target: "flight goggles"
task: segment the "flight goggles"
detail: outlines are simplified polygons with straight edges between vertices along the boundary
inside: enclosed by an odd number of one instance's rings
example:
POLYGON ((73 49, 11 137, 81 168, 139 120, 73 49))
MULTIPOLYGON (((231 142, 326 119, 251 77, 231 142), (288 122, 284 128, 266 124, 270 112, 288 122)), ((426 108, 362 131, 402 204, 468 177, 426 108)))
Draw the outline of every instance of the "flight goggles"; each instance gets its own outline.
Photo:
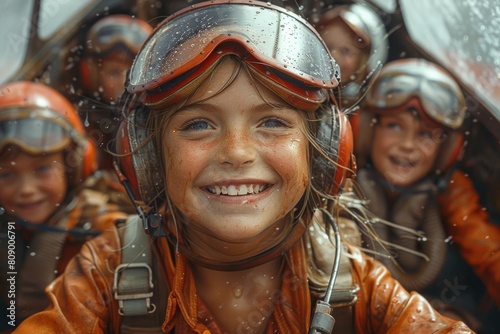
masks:
POLYGON ((104 56, 116 51, 124 51, 130 53, 131 57, 135 56, 146 39, 149 35, 150 31, 146 29, 138 24, 123 20, 123 22, 118 18, 112 18, 117 22, 99 25, 89 33, 87 40, 89 51, 89 55, 95 55, 104 56))
POLYGON ((274 5, 252 1, 240 1, 216 0, 192 6, 165 20, 149 38, 139 53, 131 69, 127 86, 127 91, 132 94, 147 92, 143 103, 150 106, 171 104, 177 95, 204 76, 223 55, 236 54, 246 62, 259 79, 273 86, 279 95, 305 109, 314 109, 328 97, 328 90, 338 87, 339 68, 324 43, 316 32, 306 21, 292 13, 274 5))
POLYGON ((457 129, 462 125, 465 115, 466 106, 464 97, 457 83, 446 73, 430 63, 421 61, 415 62, 410 62, 403 61, 396 65, 387 65, 376 79, 374 83, 370 88, 365 98, 365 106, 368 109, 388 109, 397 108, 403 106, 412 98, 418 98, 425 114, 432 120, 451 129, 457 129))
POLYGON ((75 131, 65 119, 53 111, 41 109, 33 110, 33 107, 11 107, 6 109, 0 109, 0 153, 7 145, 14 145, 19 147, 24 151, 30 154, 52 153, 60 151, 69 146, 72 141, 83 140, 75 131))

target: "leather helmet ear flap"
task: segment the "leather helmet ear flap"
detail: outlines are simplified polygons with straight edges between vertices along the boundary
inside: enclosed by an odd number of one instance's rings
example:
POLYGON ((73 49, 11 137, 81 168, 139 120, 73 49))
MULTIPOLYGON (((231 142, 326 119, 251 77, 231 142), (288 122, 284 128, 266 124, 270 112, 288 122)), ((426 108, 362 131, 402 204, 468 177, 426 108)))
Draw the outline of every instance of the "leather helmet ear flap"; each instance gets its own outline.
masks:
POLYGON ((86 57, 80 61, 79 65, 80 79, 82 87, 87 94, 91 94, 95 90, 98 88, 97 71, 95 67, 94 60, 90 58, 86 57))
POLYGON ((85 91, 89 91, 90 89, 90 70, 87 57, 80 60, 79 67, 80 81, 82 86, 85 91))
POLYGON ((82 178, 85 179, 92 174, 98 169, 96 156, 97 158, 97 151, 96 147, 93 142, 89 139, 87 138, 88 143, 87 145, 84 149, 82 161, 82 178))
POLYGON ((316 143, 323 152, 314 149, 311 158, 311 172, 312 170, 311 182, 314 188, 326 192, 327 194, 334 195, 340 191, 345 179, 349 173, 353 173, 353 146, 352 131, 349 123, 345 115, 334 105, 329 105, 329 111, 320 116, 316 136, 316 143))
POLYGON ((441 174, 445 173, 452 167, 455 162, 460 160, 464 153, 464 137, 462 133, 458 131, 452 131, 441 145, 438 155, 439 158, 436 159, 435 168, 441 174))
POLYGON ((337 194, 340 190, 346 178, 349 178, 356 173, 356 164, 353 152, 354 141, 353 140, 353 134, 350 122, 344 113, 340 112, 339 115, 339 139, 337 169, 335 173, 335 177, 334 188, 330 190, 329 194, 337 194))
POLYGON ((374 115, 370 114, 369 112, 365 112, 359 109, 358 111, 350 115, 349 120, 352 130, 354 146, 354 153, 356 157, 356 160, 358 167, 363 167, 367 164, 371 148, 371 143, 373 139, 374 124, 373 123, 374 115))
POLYGON ((165 198, 164 193, 165 189, 163 179, 163 174, 159 153, 155 140, 151 136, 146 124, 149 117, 149 109, 141 103, 136 102, 136 96, 125 94, 123 111, 126 115, 119 125, 116 135, 116 140, 117 166, 129 184, 133 200, 139 202, 143 208, 147 212, 152 208, 156 208, 160 206, 165 198))

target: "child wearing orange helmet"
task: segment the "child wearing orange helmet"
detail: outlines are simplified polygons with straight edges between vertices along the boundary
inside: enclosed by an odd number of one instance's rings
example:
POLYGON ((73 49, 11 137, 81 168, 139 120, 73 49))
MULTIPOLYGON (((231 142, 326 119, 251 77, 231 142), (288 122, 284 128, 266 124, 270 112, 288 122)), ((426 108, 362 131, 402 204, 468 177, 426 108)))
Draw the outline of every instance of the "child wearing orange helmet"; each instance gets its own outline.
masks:
POLYGON ((85 99, 78 103, 78 111, 87 131, 98 147, 98 158, 99 168, 112 170, 112 157, 108 154, 109 143, 116 128, 118 116, 116 110, 116 105, 124 87, 126 74, 132 63, 137 52, 153 29, 148 23, 140 19, 124 14, 113 14, 100 19, 91 26, 85 37, 84 53, 80 64, 79 73, 85 99))
POLYGON ((117 132, 117 170, 138 210, 139 216, 129 218, 123 228, 102 235, 88 242, 66 271, 47 291, 54 302, 53 307, 33 316, 20 326, 18 333, 74 331, 90 333, 146 332, 145 328, 168 333, 330 333, 334 330, 345 333, 397 333, 415 331, 456 333, 471 332, 464 324, 441 316, 419 295, 406 292, 388 273, 384 267, 355 248, 341 243, 333 212, 335 200, 346 174, 351 170, 352 139, 348 121, 336 104, 333 90, 338 88, 338 67, 317 32, 302 18, 276 5, 252 0, 214 0, 191 6, 169 17, 159 25, 140 51, 129 74, 122 112, 125 116, 117 132))
POLYGON ((500 229, 490 222, 471 181, 455 164, 462 154, 464 139, 465 98, 453 77, 440 67, 423 59, 402 59, 387 63, 373 81, 358 114, 352 117, 355 139, 355 154, 357 159, 358 175, 357 181, 368 201, 368 207, 380 219, 374 220, 374 226, 383 243, 367 239, 365 246, 374 249, 381 254, 379 258, 408 290, 415 290, 425 295, 438 310, 463 320, 472 327, 490 332, 484 318, 486 311, 480 308, 481 297, 485 293, 480 278, 497 304, 500 305, 500 229), (383 220, 398 224, 399 228, 383 223, 383 220))
POLYGON ((12 329, 28 316, 45 308, 49 302, 44 293, 44 288, 63 271, 70 258, 76 253, 84 242, 112 225, 114 220, 122 216, 110 198, 118 193, 98 191, 105 185, 95 172, 96 167, 95 148, 86 136, 78 115, 68 100, 51 88, 42 84, 30 82, 11 82, 0 87, 0 213, 2 274, 3 283, 8 277, 10 284, 2 284, 1 302, 3 311, 7 310, 7 318, 3 317, 2 330, 12 329), (103 214, 110 211, 117 212, 105 220, 103 214))

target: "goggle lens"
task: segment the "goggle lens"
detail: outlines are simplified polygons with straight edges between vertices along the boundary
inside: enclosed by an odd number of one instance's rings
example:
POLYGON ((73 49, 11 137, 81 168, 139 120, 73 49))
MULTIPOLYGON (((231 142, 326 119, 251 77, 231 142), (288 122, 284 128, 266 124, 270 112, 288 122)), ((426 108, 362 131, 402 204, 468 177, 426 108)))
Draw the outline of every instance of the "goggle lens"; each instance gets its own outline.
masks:
POLYGON ((124 23, 106 26, 99 29, 89 37, 89 48, 93 50, 89 54, 105 55, 117 50, 125 50, 129 52, 133 55, 137 54, 140 48, 149 35, 149 31, 147 31, 142 27, 136 24, 131 24, 127 22, 127 24, 124 23))
POLYGON ((424 73, 407 73, 395 71, 392 73, 387 73, 376 79, 375 84, 369 89, 365 99, 366 106, 369 108, 385 108, 390 109, 399 107, 403 105, 413 97, 419 98, 425 113, 436 122, 452 129, 456 129, 460 127, 463 121, 465 112, 465 102, 462 94, 458 86, 443 74, 441 77, 435 73, 431 78, 424 73))
POLYGON ((8 118, 7 114, 13 114, 8 111, 0 111, 0 152, 8 145, 16 145, 26 152, 32 154, 50 153, 60 151, 69 145, 71 141, 71 137, 70 128, 66 125, 64 120, 60 117, 55 119, 45 118, 39 114, 37 115, 31 114, 29 118, 8 118))
POLYGON ((204 61, 218 45, 226 41, 236 41, 246 49, 247 53, 258 61, 260 66, 267 65, 310 86, 327 89, 337 87, 338 66, 315 31, 305 24, 297 24, 297 18, 290 13, 265 4, 253 5, 246 3, 226 3, 222 6, 217 5, 195 8, 168 21, 148 40, 132 66, 127 90, 131 93, 153 89, 193 69, 204 61), (269 31, 275 31, 272 36, 269 31))

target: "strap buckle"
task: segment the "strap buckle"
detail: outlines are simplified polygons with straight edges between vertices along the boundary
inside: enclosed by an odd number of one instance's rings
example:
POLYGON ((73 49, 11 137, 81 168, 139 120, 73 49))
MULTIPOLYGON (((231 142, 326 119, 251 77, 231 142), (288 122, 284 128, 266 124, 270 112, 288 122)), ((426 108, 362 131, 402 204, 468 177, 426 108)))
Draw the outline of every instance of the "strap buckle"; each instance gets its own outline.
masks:
POLYGON ((123 316, 145 315, 155 312, 156 306, 150 302, 153 295, 153 275, 151 267, 146 263, 121 263, 115 270, 113 287, 114 297, 119 302, 119 314, 123 316))

